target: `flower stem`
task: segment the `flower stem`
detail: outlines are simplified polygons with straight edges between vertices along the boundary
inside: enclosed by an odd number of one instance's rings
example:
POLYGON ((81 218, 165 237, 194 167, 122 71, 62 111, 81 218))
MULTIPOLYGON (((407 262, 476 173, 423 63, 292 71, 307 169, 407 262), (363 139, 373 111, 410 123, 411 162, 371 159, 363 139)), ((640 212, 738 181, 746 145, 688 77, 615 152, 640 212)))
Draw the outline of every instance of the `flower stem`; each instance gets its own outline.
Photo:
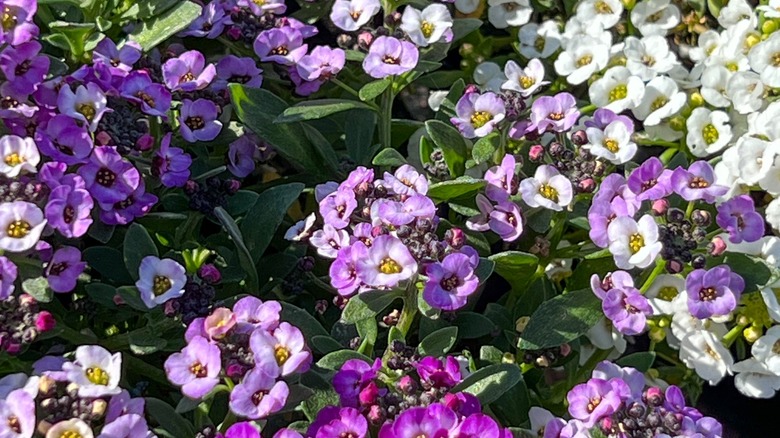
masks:
POLYGON ((665 265, 663 261, 659 260, 647 279, 644 282, 640 290, 640 292, 644 294, 650 288, 654 281, 665 269, 665 265))
POLYGON ((356 90, 345 83, 334 77, 333 76, 330 80, 331 82, 341 88, 354 96, 359 98, 359 94, 356 90))
POLYGON ((416 282, 410 282, 405 294, 403 308, 396 327, 405 337, 408 333, 414 320, 418 310, 417 299, 417 293, 416 282))
POLYGON ((727 348, 731 347, 731 346, 739 337, 747 325, 745 324, 739 324, 734 327, 723 337, 722 342, 727 348))
POLYGON ((381 103, 379 131, 380 138, 380 142, 384 148, 392 148, 392 133, 391 129, 392 125, 392 109, 394 97, 393 90, 393 85, 392 82, 383 93, 381 103))

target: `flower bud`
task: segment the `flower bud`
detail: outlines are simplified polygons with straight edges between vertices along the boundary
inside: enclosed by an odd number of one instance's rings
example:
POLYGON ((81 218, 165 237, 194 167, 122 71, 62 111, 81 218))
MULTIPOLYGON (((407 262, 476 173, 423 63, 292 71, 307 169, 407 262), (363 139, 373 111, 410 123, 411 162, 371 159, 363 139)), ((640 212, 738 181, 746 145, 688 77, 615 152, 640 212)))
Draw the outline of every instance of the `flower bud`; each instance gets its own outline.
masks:
MULTIPOLYGON (((343 49, 351 49, 355 42, 355 38, 348 34, 341 34, 337 36, 336 41, 337 46, 343 49)), ((364 47, 360 46, 366 50, 370 44, 369 40, 369 44, 364 47)))
POLYGON ((380 425, 384 422, 386 417, 382 409, 379 405, 372 405, 369 409, 367 416, 370 423, 376 426, 380 425))
POLYGON ((719 236, 715 236, 712 240, 708 246, 708 250, 710 255, 717 257, 725 252, 727 246, 724 240, 719 236))
POLYGON ((188 180, 185 184, 184 186, 184 190, 187 195, 191 195, 199 191, 200 188, 198 183, 196 181, 192 180, 188 180))
POLYGON ((227 31, 226 34, 229 39, 233 41, 237 41, 241 39, 242 35, 241 29, 240 28, 235 26, 231 26, 227 31))
POLYGON ((35 325, 36 329, 40 332, 44 332, 48 331, 52 329, 56 326, 56 320, 50 312, 46 311, 42 311, 38 313, 36 318, 35 325))
POLYGON ((221 279, 221 273, 215 265, 208 263, 201 266, 198 270, 198 277, 202 279, 205 282, 212 285, 219 283, 221 279))
POLYGON ((571 137, 572 143, 573 143, 578 146, 581 146, 587 144, 589 140, 588 139, 586 132, 583 130, 578 130, 573 133, 571 137))
POLYGON ((244 375, 246 371, 245 367, 237 363, 230 363, 226 368, 226 375, 230 378, 239 378, 244 375))
POLYGON ((554 157, 558 157, 562 155, 564 153, 565 149, 565 148, 561 143, 557 142, 552 142, 549 146, 549 151, 550 155, 554 157))
POLYGON ((535 144, 530 147, 529 154, 529 160, 534 163, 541 162, 544 156, 545 150, 543 146, 539 144, 535 144))
POLYGON ((664 340, 666 335, 665 336, 665 332, 662 328, 654 327, 649 330, 648 335, 651 341, 658 343, 664 340))
POLYGON ((91 415, 95 418, 101 418, 105 414, 107 406, 107 402, 102 399, 95 399, 92 403, 91 415))
POLYGON ((384 17, 384 22, 388 27, 396 27, 400 24, 401 20, 401 16, 402 17, 400 12, 394 12, 384 17))
POLYGON ((654 407, 662 405, 664 401, 664 392, 658 387, 650 387, 645 390, 643 396, 643 400, 649 405, 654 407))
POLYGON ((401 377, 398 383, 398 389, 403 393, 408 395, 413 393, 417 390, 418 386, 416 382, 408 375, 401 377))
POLYGON ((595 190, 596 186, 596 185, 595 181, 591 178, 586 178, 578 183, 577 186, 578 190, 582 193, 591 193, 595 190))
POLYGON ((689 98, 690 104, 694 108, 702 106, 705 102, 703 96, 698 92, 693 92, 689 98))
POLYGON ((699 226, 706 227, 710 225, 712 217, 709 211, 697 209, 692 212, 691 219, 694 224, 699 226))
POLYGON ((229 195, 230 194, 234 194, 240 189, 241 185, 241 184, 238 180, 234 179, 230 179, 226 181, 226 184, 225 188, 229 195))
POLYGON ((465 244, 466 240, 465 235, 462 229, 458 228, 451 228, 445 232, 445 240, 452 248, 457 250, 461 248, 465 244))
POLYGON ((571 346, 567 343, 565 343, 560 346, 560 348, 559 352, 561 357, 566 357, 570 354, 572 350, 571 346))
POLYGON ((368 32, 361 32, 358 36, 358 44, 361 49, 368 50, 374 39, 374 37, 372 33, 368 32))
POLYGON ((756 327, 755 325, 751 325, 743 330, 743 335, 746 341, 752 344, 758 340, 762 335, 763 333, 760 327, 756 327))
POLYGON ((675 274, 679 273, 683 271, 684 267, 683 263, 680 260, 676 259, 671 259, 666 262, 666 271, 672 274, 675 274))
POLYGON ((365 406, 375 404, 379 393, 379 389, 376 384, 376 383, 372 381, 361 390, 359 394, 359 400, 361 405, 365 406))
POLYGON ((674 130, 675 131, 681 132, 685 130, 686 128, 686 121, 684 117, 678 116, 674 116, 670 121, 670 128, 674 130))
POLYGON ((668 200, 664 199, 658 199, 653 202, 651 209, 653 214, 657 216, 664 216, 669 208, 669 204, 668 200))
POLYGON ((692 267, 695 269, 701 269, 705 268, 706 264, 706 259, 703 255, 699 254, 695 256, 694 256, 691 262, 692 267))
MULTIPOLYGON (((766 20, 761 27, 762 34, 770 34, 774 32, 778 29, 778 23, 773 20, 766 20)), ((755 35, 749 35, 745 42, 749 44, 749 42, 753 44, 747 47, 751 47, 757 43, 760 42, 758 37, 755 35)))
POLYGON ((151 150, 154 145, 155 141, 154 137, 149 134, 144 134, 137 140, 135 146, 138 151, 143 152, 151 150))

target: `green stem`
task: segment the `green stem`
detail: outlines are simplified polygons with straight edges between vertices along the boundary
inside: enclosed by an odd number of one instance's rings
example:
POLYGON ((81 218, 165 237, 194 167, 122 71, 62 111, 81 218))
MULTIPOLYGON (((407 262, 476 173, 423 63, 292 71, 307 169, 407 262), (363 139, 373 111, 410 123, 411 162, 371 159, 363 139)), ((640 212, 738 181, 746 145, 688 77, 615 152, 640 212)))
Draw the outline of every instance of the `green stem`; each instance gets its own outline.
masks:
POLYGON ((360 98, 358 91, 351 87, 345 83, 334 77, 330 79, 333 84, 334 84, 351 94, 356 97, 360 98))
POLYGON ((653 270, 643 284, 642 288, 640 290, 641 293, 645 294, 657 277, 664 272, 665 268, 665 264, 663 260, 659 260, 656 264, 655 268, 653 270))
POLYGON ((580 113, 583 114, 589 114, 593 112, 597 109, 597 106, 593 104, 592 104, 585 106, 580 109, 580 113))
POLYGON ((723 338, 722 342, 727 348, 731 346, 739 337, 747 325, 748 324, 739 324, 732 328, 723 338))
POLYGON ((237 420, 237 418, 235 414, 230 410, 229 409, 225 417, 219 427, 219 431, 223 433, 225 433, 228 428, 234 424, 237 420))
POLYGON ((394 97, 393 90, 393 84, 391 83, 382 95, 381 107, 379 116, 380 116, 379 132, 381 145, 385 148, 392 148, 392 109, 394 97))
POLYGON ((97 338, 93 336, 87 335, 79 332, 63 324, 57 327, 58 332, 57 336, 71 343, 76 345, 85 344, 93 344, 97 343, 97 338))
POLYGON ((679 147, 679 143, 675 142, 671 142, 662 140, 655 140, 639 138, 635 141, 637 145, 646 146, 662 146, 676 149, 679 147))
POLYGON ((693 211, 695 207, 695 205, 694 201, 689 201, 689 202, 686 209, 685 216, 686 218, 690 219, 693 211))
POLYGON ((417 299, 417 293, 416 282, 410 282, 407 288, 405 297, 404 298, 404 305, 396 327, 405 337, 408 333, 414 320, 418 310, 417 299))
POLYGON ((678 151, 676 144, 675 146, 671 146, 665 151, 661 154, 660 159, 663 164, 668 164, 678 151))

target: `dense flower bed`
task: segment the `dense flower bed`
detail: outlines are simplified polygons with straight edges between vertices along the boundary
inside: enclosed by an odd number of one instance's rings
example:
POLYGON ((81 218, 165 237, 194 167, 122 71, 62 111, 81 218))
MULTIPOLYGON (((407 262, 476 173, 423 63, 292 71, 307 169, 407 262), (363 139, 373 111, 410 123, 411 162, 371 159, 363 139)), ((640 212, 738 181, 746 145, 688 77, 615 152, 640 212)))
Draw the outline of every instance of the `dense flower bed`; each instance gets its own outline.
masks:
POLYGON ((17 438, 222 438, 713 437, 724 436, 722 423, 696 409, 701 390, 730 376, 742 397, 772 398, 780 387, 780 145, 778 90, 780 86, 780 3, 737 0, 491 0, 417 1, 373 0, 0 0, 0 421, 0 437, 17 438))

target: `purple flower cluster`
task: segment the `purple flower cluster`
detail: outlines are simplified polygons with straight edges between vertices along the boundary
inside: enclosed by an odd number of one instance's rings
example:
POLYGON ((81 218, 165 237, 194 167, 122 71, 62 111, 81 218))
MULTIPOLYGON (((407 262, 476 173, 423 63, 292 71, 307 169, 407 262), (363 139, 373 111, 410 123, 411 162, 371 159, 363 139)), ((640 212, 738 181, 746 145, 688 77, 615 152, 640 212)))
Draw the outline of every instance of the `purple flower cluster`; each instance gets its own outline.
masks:
POLYGON ((635 288, 633 278, 626 271, 616 271, 606 275, 604 279, 600 280, 598 275, 594 274, 591 278, 591 286, 593 291, 602 301, 602 308, 605 315, 618 331, 626 335, 638 335, 647 330, 647 318, 654 313, 646 297, 635 288))
POLYGON ((237 416, 253 420, 264 418, 282 409, 286 403, 290 390, 283 377, 306 372, 311 365, 312 357, 300 330, 286 322, 280 322, 281 305, 275 301, 262 301, 253 297, 246 297, 237 301, 232 310, 225 308, 215 309, 208 317, 195 319, 189 324, 185 337, 187 345, 182 351, 171 355, 165 362, 165 368, 169 381, 181 387, 183 395, 193 399, 203 398, 224 378, 236 383, 230 394, 229 408, 237 416))

